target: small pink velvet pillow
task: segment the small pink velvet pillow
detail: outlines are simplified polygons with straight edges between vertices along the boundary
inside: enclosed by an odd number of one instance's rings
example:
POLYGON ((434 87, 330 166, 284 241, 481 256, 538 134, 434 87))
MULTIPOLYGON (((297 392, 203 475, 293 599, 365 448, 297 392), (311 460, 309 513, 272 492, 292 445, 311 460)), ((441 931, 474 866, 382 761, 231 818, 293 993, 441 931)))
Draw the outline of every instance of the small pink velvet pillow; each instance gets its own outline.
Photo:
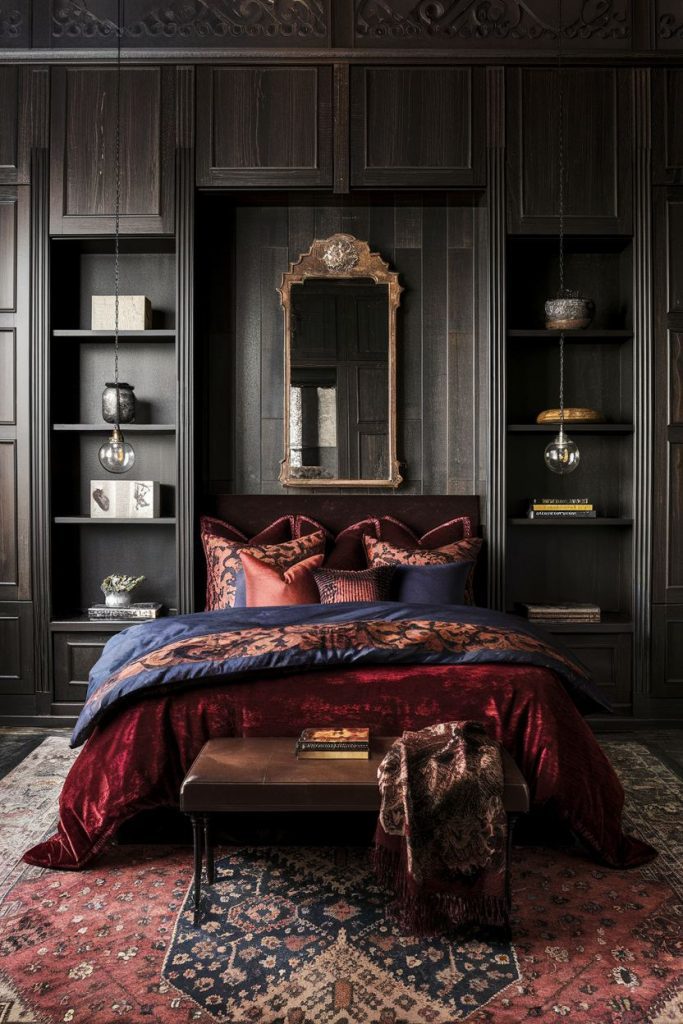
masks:
POLYGON ((267 564, 258 557, 242 549, 239 554, 245 577, 247 607, 287 606, 319 603, 318 589, 312 571, 321 567, 325 555, 320 553, 298 562, 283 570, 267 564))

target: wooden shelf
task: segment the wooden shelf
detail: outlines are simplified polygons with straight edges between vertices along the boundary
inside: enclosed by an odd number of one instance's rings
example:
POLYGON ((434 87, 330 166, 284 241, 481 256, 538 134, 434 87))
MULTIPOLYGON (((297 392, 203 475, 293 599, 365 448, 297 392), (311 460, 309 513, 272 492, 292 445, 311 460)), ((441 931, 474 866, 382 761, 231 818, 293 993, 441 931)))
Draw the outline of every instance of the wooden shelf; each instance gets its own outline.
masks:
MULTIPOLYGON (((565 338, 572 341, 591 341, 600 340, 619 341, 633 338, 633 331, 625 329, 586 329, 573 329, 564 331, 565 338)), ((512 339, 551 339, 558 338, 562 332, 557 329, 519 329, 507 330, 507 336, 512 339)))
MULTIPOLYGON (((103 423, 99 424, 53 424, 53 431, 63 432, 82 433, 87 432, 110 433, 114 424, 103 423)), ((175 433, 176 428, 174 424, 157 424, 129 423, 121 425, 121 430, 125 433, 175 433)))
MULTIPOLYGON (((107 341, 114 340, 114 331, 100 331, 81 329, 68 330, 64 329, 52 330, 52 338, 68 340, 107 341)), ((124 341, 137 339, 151 341, 170 341, 175 339, 176 331, 171 329, 149 329, 140 331, 123 330, 119 332, 119 339, 124 341)))
MULTIPOLYGON (((565 430, 567 434, 578 433, 611 434, 629 434, 634 432, 634 424, 622 423, 580 423, 575 424, 565 420, 565 430)), ((508 424, 507 431, 511 433, 557 433, 559 429, 559 424, 508 424)))
POLYGON ((510 526, 540 527, 567 526, 596 527, 594 526, 629 527, 633 526, 633 519, 616 517, 576 518, 559 516, 548 519, 544 518, 540 519, 524 517, 515 517, 507 519, 510 526))
POLYGON ((147 526, 172 525, 176 525, 176 517, 139 518, 123 518, 105 517, 97 518, 83 515, 81 516, 55 516, 53 522, 57 525, 94 525, 98 526, 119 525, 147 526))

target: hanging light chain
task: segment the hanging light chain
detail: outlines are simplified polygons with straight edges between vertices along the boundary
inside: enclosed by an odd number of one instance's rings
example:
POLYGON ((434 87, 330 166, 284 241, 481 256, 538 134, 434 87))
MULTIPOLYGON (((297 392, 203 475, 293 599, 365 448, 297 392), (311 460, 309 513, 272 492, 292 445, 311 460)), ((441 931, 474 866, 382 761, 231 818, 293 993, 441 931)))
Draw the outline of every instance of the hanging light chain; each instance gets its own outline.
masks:
POLYGON ((115 125, 114 148, 115 177, 114 240, 114 284, 115 288, 114 319, 114 374, 116 397, 116 428, 119 428, 120 411, 119 378, 119 311, 120 289, 120 248, 119 244, 120 224, 121 189, 120 130, 121 118, 121 98, 120 94, 121 64, 121 38, 123 30, 121 10, 121 0, 119 0, 118 7, 117 30, 117 53, 115 99, 115 125))
MULTIPOLYGON (((562 0, 559 1, 558 56, 558 159, 559 181, 559 297, 563 299, 565 290, 565 250, 564 239, 565 217, 565 177, 564 154, 564 80, 562 58, 563 28, 562 21, 562 0)), ((560 414, 560 434, 564 435, 564 331, 561 331, 559 342, 560 368, 559 408, 560 414)))

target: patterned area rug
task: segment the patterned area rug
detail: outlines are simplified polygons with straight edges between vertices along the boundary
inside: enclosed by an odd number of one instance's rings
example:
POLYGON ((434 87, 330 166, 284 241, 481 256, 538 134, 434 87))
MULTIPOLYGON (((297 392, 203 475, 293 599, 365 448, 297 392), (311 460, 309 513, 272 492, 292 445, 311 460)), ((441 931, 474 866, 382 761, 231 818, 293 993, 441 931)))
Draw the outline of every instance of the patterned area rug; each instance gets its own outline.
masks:
POLYGON ((221 1022, 239 1024, 515 1024, 525 1020, 567 1021, 571 1024, 683 1024, 683 782, 639 743, 603 743, 627 787, 629 827, 662 851, 656 863, 629 873, 602 869, 576 852, 529 848, 515 850, 512 946, 477 937, 420 941, 398 934, 386 909, 386 896, 369 875, 364 851, 290 848, 232 849, 222 853, 201 928, 192 927, 190 850, 167 847, 117 847, 87 872, 57 873, 16 865, 19 852, 52 828, 59 786, 73 756, 62 739, 50 737, 0 783, 0 804, 11 811, 0 824, 4 902, 0 907, 0 1021, 15 1024, 221 1022))

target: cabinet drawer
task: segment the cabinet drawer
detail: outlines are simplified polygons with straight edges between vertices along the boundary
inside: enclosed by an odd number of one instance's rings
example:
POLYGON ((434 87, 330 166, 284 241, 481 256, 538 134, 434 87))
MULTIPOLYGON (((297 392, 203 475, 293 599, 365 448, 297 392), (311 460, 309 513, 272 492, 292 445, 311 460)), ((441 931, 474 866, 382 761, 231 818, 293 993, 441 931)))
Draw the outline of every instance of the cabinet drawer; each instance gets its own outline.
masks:
POLYGON ((105 645, 113 634, 107 633, 74 632, 76 633, 55 633, 53 639, 54 673, 54 698, 56 702, 84 703, 90 670, 99 658, 105 645))
POLYGON ((557 638, 575 654, 591 673, 593 680, 610 700, 616 711, 629 711, 632 703, 632 639, 630 634, 610 634, 590 633, 588 634, 563 634, 557 638))

